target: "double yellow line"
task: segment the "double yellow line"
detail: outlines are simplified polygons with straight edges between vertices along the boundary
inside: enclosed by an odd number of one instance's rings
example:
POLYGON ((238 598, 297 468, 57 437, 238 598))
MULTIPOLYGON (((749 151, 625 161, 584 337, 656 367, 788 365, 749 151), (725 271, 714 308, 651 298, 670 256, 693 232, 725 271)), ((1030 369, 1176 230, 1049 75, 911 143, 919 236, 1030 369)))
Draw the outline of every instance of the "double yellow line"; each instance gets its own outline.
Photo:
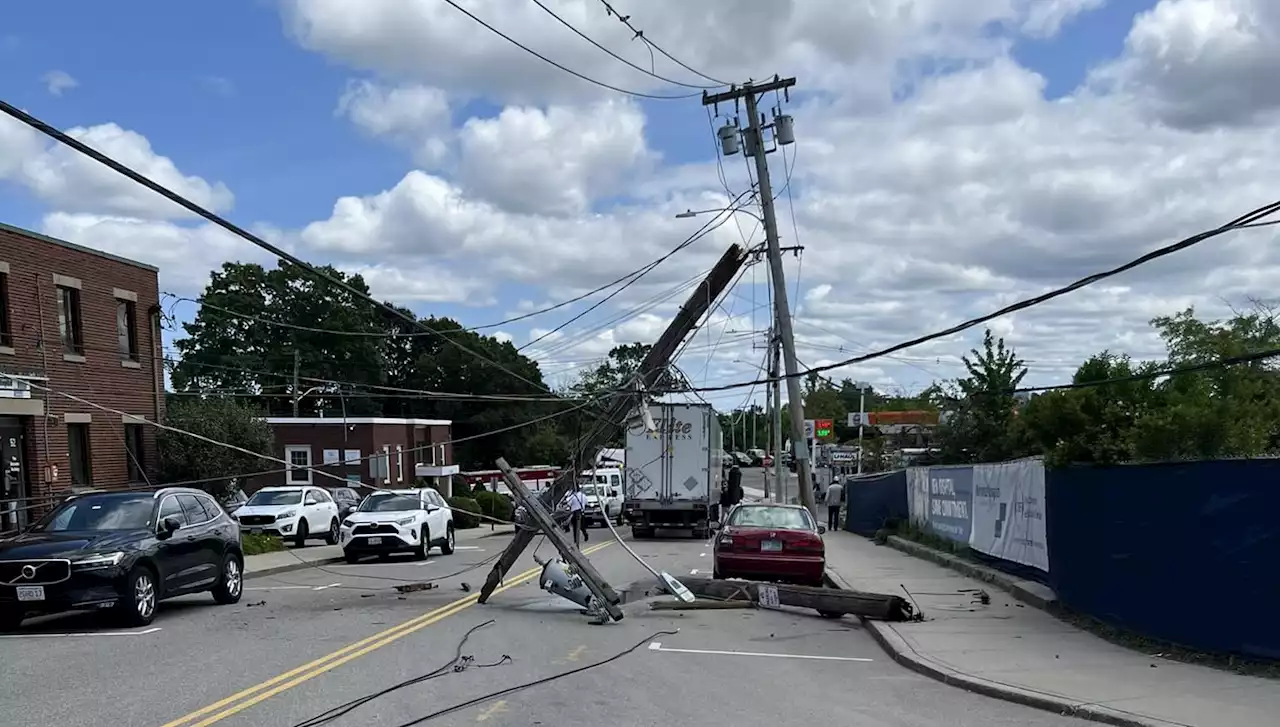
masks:
MULTIPOLYGON (((167 723, 161 727, 206 727, 255 705, 291 688, 458 613, 475 604, 480 596, 478 592, 364 639, 239 692, 167 723)), ((535 567, 507 580, 505 584, 494 591, 494 595, 524 583, 540 574, 542 567, 535 567)), ((613 541, 607 541, 581 551, 586 555, 596 552, 610 545, 613 541)))

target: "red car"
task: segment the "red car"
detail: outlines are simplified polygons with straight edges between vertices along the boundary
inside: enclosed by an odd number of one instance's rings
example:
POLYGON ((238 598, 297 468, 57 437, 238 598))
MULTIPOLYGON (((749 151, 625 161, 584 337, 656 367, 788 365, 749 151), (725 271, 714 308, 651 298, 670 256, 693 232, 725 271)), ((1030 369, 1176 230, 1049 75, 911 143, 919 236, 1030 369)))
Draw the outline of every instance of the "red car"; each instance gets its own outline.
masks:
POLYGON ((822 586, 825 567, 825 548, 821 537, 826 528, 816 524, 808 510, 798 505, 750 503, 735 506, 724 525, 720 527, 714 544, 714 578, 740 578, 788 583, 811 586, 822 586))

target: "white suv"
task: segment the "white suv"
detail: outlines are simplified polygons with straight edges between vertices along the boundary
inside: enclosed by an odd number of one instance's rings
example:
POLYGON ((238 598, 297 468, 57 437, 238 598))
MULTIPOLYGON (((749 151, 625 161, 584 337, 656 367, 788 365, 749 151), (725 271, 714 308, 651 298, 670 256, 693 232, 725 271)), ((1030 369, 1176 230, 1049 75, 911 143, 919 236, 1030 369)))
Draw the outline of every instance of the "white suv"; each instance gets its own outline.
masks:
POLYGON ((439 493, 432 489, 379 490, 367 497, 342 523, 339 537, 347 561, 353 563, 366 555, 386 556, 392 553, 411 551, 420 559, 425 558, 432 545, 439 545, 442 554, 447 555, 454 553, 455 537, 452 511, 439 493))
POLYGON ((322 538, 329 544, 338 544, 340 516, 338 506, 327 491, 319 487, 305 486, 263 487, 234 512, 234 516, 240 523, 242 532, 270 534, 295 541, 299 547, 304 546, 308 538, 322 538))

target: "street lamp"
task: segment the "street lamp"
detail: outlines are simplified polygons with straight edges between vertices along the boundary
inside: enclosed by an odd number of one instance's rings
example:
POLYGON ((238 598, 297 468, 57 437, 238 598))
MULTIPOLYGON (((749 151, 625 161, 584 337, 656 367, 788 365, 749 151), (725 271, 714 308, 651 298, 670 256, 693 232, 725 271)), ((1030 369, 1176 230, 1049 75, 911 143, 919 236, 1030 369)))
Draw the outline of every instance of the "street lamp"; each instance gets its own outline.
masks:
POLYGON ((293 400, 293 416, 297 419, 299 411, 299 403, 304 397, 323 388, 322 386, 312 386, 298 395, 293 400))
POLYGON ((717 214, 726 212, 746 214, 754 218, 763 224, 763 218, 759 215, 749 210, 742 208, 712 208, 714 209, 696 210, 689 210, 676 214, 674 218, 681 219, 693 218, 699 215, 715 213, 717 214))

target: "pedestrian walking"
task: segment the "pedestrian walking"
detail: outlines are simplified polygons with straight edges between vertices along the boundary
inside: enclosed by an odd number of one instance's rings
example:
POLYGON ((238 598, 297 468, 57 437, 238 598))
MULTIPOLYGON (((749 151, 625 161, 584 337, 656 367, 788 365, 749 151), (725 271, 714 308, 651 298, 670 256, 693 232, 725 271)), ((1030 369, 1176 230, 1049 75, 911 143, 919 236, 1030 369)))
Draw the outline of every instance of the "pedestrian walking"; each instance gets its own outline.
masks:
POLYGON ((575 484, 574 489, 567 497, 567 503, 570 514, 570 521, 575 547, 579 546, 581 541, 589 540, 583 518, 587 500, 586 496, 582 491, 580 485, 575 484))
POLYGON ((828 529, 836 531, 839 527, 839 519, 843 496, 844 489, 838 479, 833 481, 827 490, 825 498, 828 512, 828 529))

